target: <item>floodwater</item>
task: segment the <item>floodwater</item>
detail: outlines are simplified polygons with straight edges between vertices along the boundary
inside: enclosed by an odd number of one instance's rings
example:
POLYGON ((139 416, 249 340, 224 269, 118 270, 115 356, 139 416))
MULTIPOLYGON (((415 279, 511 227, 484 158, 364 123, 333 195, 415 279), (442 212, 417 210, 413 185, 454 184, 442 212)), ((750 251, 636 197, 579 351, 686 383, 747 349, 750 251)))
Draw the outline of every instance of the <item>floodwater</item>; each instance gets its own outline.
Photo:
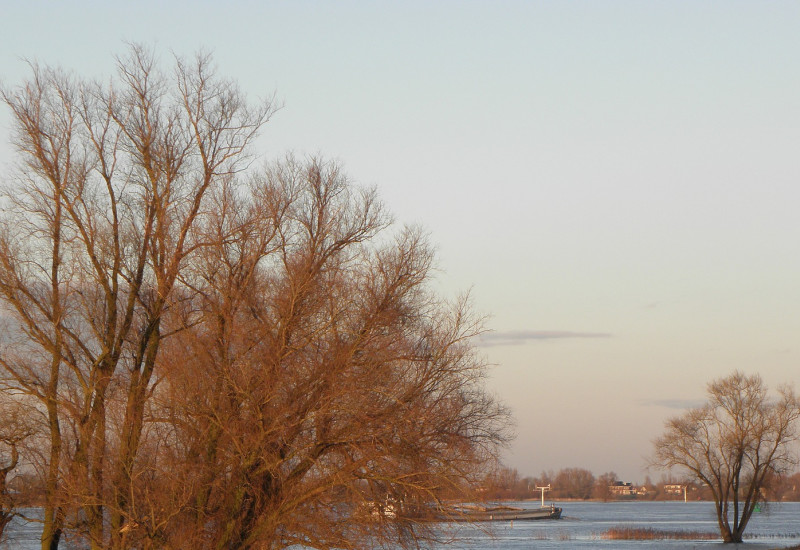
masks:
MULTIPOLYGON (((0 548, 5 549, 23 550, 34 549, 39 550, 41 547, 40 541, 41 531, 41 525, 36 523, 25 521, 17 517, 5 528, 4 539, 0 544, 0 548)), ((41 517, 36 509, 23 509, 19 511, 26 515, 41 517)))
MULTIPOLYGON (((707 541, 677 540, 635 541, 618 541, 603 539, 603 533, 616 526, 647 528, 662 531, 686 531, 718 534, 713 504, 709 502, 567 502, 555 504, 563 508, 562 520, 499 522, 472 525, 459 523, 441 526, 442 536, 452 538, 448 543, 434 546, 436 550, 518 550, 528 549, 569 550, 577 549, 626 550, 640 549, 653 550, 729 550, 740 547, 744 550, 771 550, 800 544, 800 503, 771 503, 752 517, 746 532, 747 542, 742 545, 723 545, 719 539, 707 541)), ((4 550, 32 550, 39 547, 40 525, 16 521, 10 528, 8 540, 0 546, 4 550)), ((509 503, 521 507, 538 507, 538 502, 509 503)))
MULTIPOLYGON (((710 533, 719 536, 713 502, 566 502, 556 504, 563 509, 562 520, 502 522, 479 525, 456 524, 448 528, 456 540, 436 548, 456 550, 501 549, 505 550, 540 549, 572 550, 577 549, 623 550, 640 548, 650 550, 660 550, 732 548, 740 547, 747 550, 784 548, 800 543, 800 503, 778 503, 770 504, 754 515, 746 530, 746 543, 739 545, 724 545, 719 538, 715 540, 680 540, 624 541, 604 539, 603 534, 614 527, 650 528, 654 530, 710 533), (489 532, 483 532, 480 528, 488 528, 489 532)), ((538 505, 538 503, 516 503, 521 507, 538 505)))

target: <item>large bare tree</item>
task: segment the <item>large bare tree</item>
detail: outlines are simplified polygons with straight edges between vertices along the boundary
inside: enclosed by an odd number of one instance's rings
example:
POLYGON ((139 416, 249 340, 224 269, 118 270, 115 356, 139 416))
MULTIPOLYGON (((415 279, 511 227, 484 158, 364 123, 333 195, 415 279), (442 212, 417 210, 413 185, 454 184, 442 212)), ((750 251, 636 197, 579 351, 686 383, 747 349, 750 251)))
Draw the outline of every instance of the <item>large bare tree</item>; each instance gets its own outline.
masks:
POLYGON ((42 549, 57 547, 67 517, 81 517, 71 528, 81 530, 95 548, 118 544, 127 515, 130 475, 140 444, 145 403, 150 393, 162 336, 161 318, 174 305, 177 276, 198 244, 192 232, 205 213, 207 192, 243 168, 248 144, 273 111, 269 102, 252 109, 232 82, 215 77, 208 56, 199 56, 189 63, 178 60, 172 77, 159 73, 153 54, 135 45, 119 62, 119 77, 107 85, 79 79, 60 70, 32 65, 32 78, 16 88, 3 91, 3 100, 11 108, 18 167, 15 177, 4 187, 9 206, 4 212, 0 237, 0 294, 18 327, 14 346, 6 346, 0 362, 15 390, 36 397, 47 414, 50 450, 42 472, 47 484, 42 549), (112 399, 123 402, 119 418, 109 418, 107 406, 112 399), (80 506, 81 515, 66 513, 80 506))
POLYGON ((0 365, 8 387, 34 401, 46 427, 38 436, 48 447, 36 463, 45 485, 43 549, 57 548, 63 532, 86 541, 93 548, 282 548, 296 543, 323 549, 414 543, 429 534, 419 516, 446 493, 468 496, 482 466, 508 438, 508 412, 483 389, 484 364, 469 342, 483 329, 464 298, 445 302, 429 288, 434 254, 419 228, 395 228, 374 191, 350 184, 335 162, 286 160, 267 167, 252 164, 248 146, 273 109, 269 102, 252 108, 233 83, 215 76, 208 56, 176 61, 172 75, 162 74, 151 52, 133 45, 111 84, 92 83, 54 69, 33 66, 31 80, 2 94, 13 115, 19 168, 8 184, 0 238, 0 297, 13 318, 0 350, 0 365))
MULTIPOLYGON (((299 162, 290 160, 274 167, 251 185, 249 207, 229 191, 218 197, 218 217, 208 228, 203 258, 187 274, 186 284, 195 290, 195 325, 172 338, 165 353, 164 381, 154 403, 154 415, 170 420, 172 445, 163 445, 169 461, 183 466, 173 470, 178 487, 193 487, 191 514, 180 540, 195 536, 197 546, 279 548, 300 544, 317 548, 376 547, 381 541, 395 545, 431 535, 419 514, 445 494, 466 496, 507 436, 507 410, 486 394, 481 384, 485 366, 468 342, 482 329, 463 300, 447 305, 431 293, 427 285, 434 256, 421 231, 404 227, 379 240, 389 221, 373 191, 351 187, 336 165, 318 160, 299 162), (181 367, 189 360, 194 369, 181 367)), ((155 517, 143 509, 142 518, 155 517)))
POLYGON ((668 420, 664 434, 654 442, 655 447, 654 464, 667 469, 678 467, 710 489, 714 499, 719 528, 724 542, 742 542, 743 534, 755 508, 762 496, 761 490, 771 475, 782 473, 797 463, 792 444, 798 440, 797 421, 800 416, 800 402, 790 387, 780 387, 777 397, 771 398, 766 387, 759 375, 747 376, 739 371, 731 375, 711 382, 708 387, 709 400, 705 406, 689 410, 684 415, 668 420))

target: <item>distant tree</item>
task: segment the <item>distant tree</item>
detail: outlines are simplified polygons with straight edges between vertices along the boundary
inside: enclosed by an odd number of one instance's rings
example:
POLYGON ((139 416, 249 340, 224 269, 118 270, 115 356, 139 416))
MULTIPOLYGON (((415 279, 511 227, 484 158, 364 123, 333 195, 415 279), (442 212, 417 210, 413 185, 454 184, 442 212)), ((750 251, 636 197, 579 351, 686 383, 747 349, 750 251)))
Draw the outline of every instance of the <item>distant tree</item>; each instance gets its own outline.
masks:
POLYGON ((612 498, 612 493, 610 488, 618 479, 618 475, 612 471, 611 472, 607 472, 597 477, 593 488, 592 497, 600 500, 607 501, 612 498))
POLYGON ((482 498, 490 500, 507 499, 521 499, 529 496, 528 482, 521 478, 517 469, 506 466, 502 464, 498 464, 487 473, 483 482, 482 498))
POLYGON ((797 462, 791 445, 799 439, 796 424, 800 411, 800 404, 793 390, 784 386, 779 389, 777 398, 771 399, 762 380, 758 375, 748 376, 736 371, 732 375, 711 382, 708 387, 709 402, 704 406, 690 410, 683 415, 669 420, 664 434, 654 442, 655 452, 652 463, 666 469, 678 467, 710 489, 714 501, 720 532, 724 542, 742 542, 743 534, 754 510, 762 496, 761 490, 771 475, 783 473, 797 462))
POLYGON ((776 501, 788 500, 791 486, 789 482, 790 478, 788 474, 782 474, 774 473, 767 476, 761 490, 765 500, 776 501))
POLYGON ((524 494, 521 498, 532 498, 535 494, 536 479, 532 476, 526 476, 521 480, 521 484, 524 489, 524 494))
POLYGON ((556 473, 552 470, 548 470, 546 471, 542 471, 535 479, 535 484, 541 486, 552 485, 553 481, 556 477, 556 473))
POLYGON ((591 498, 595 481, 593 474, 589 470, 578 468, 566 468, 559 471, 553 482, 553 497, 580 499, 587 499, 591 498))
POLYGON ((800 501, 800 472, 797 472, 784 478, 785 491, 784 498, 785 500, 796 501, 800 501))

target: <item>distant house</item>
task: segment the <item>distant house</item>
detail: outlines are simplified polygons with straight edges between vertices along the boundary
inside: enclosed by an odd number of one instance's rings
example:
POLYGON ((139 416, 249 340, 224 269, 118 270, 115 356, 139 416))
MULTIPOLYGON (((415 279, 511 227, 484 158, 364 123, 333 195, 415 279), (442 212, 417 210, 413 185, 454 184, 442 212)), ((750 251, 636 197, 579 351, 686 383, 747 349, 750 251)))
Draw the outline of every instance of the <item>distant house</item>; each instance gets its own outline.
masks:
POLYGON ((609 485, 609 491, 613 496, 618 497, 622 497, 635 496, 637 492, 635 488, 632 483, 627 483, 620 481, 615 481, 613 484, 609 485))
POLYGON ((664 484, 664 492, 667 494, 673 494, 680 495, 684 493, 684 486, 679 484, 664 484))

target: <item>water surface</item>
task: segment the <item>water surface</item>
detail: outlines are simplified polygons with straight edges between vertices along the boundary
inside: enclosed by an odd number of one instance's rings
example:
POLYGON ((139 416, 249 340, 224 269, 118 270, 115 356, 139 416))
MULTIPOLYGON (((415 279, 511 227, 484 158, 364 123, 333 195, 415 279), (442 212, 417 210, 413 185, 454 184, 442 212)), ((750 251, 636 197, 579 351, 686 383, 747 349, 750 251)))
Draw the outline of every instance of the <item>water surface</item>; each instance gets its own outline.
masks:
MULTIPOLYGON (((748 542, 741 545, 723 545, 719 539, 709 541, 673 540, 651 541, 616 541, 604 539, 602 534, 614 526, 646 527, 658 530, 718 533, 713 504, 709 502, 566 502, 557 504, 563 508, 563 518, 559 520, 496 522, 472 525, 459 523, 440 526, 442 535, 453 539, 447 543, 434 546, 436 550, 510 550, 536 549, 565 550, 579 549, 624 550, 640 549, 653 550, 723 549, 762 550, 781 548, 800 544, 800 503, 771 503, 752 518, 747 529, 748 542)), ((39 548, 40 525, 16 520, 9 529, 9 540, 0 546, 4 550, 33 550, 39 548)), ((537 507, 539 502, 503 503, 523 507, 537 507)), ((61 545, 68 550, 70 545, 61 545)))
MULTIPOLYGON (((604 539, 603 534, 612 527, 623 526, 668 531, 711 533, 718 537, 718 529, 713 503, 707 502, 566 502, 558 505, 564 509, 562 520, 502 522, 473 525, 460 524, 449 526, 447 530, 456 540, 436 548, 455 550, 498 549, 509 550, 534 549, 556 549, 561 550, 591 548, 605 550, 641 548, 651 550, 734 548, 738 547, 755 550, 779 548, 800 544, 800 503, 770 504, 752 518, 746 531, 747 542, 741 545, 724 545, 719 538, 712 540, 695 540, 621 541, 604 539)), ((539 503, 516 503, 517 507, 534 506, 539 503)))

